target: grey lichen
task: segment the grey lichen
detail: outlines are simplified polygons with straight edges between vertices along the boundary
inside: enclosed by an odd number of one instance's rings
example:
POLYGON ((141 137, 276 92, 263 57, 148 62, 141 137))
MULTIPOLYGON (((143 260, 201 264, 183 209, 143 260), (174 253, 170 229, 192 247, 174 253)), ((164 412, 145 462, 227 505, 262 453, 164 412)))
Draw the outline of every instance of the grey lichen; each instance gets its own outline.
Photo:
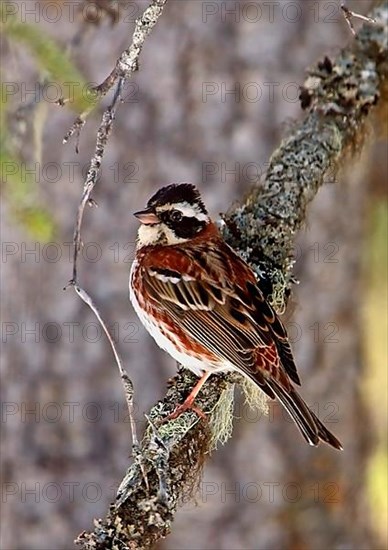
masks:
POLYGON ((232 435, 233 427, 234 392, 235 388, 235 384, 229 383, 222 392, 218 401, 213 409, 209 418, 211 437, 208 452, 210 453, 217 448, 219 444, 225 444, 232 435))
POLYGON ((138 69, 138 59, 146 38, 149 34, 161 15, 167 0, 153 0, 153 2, 148 6, 139 19, 137 19, 134 33, 132 43, 129 48, 123 52, 117 62, 116 67, 120 73, 120 76, 129 77, 132 73, 138 69))

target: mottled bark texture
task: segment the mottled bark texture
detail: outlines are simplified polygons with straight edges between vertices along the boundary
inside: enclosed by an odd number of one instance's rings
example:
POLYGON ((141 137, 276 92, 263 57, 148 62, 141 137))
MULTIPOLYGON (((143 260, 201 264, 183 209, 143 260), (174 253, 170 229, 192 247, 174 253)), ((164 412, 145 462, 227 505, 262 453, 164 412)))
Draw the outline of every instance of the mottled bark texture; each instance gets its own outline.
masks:
MULTIPOLYGON (((224 233, 227 240, 261 274, 268 295, 279 311, 283 310, 290 292, 292 276, 294 238, 305 220, 307 206, 323 183, 325 174, 329 169, 344 164, 354 150, 360 150, 366 123, 374 106, 378 106, 383 96, 388 67, 386 23, 388 7, 385 1, 371 13, 377 24, 365 24, 351 45, 333 59, 326 57, 310 70, 301 94, 302 107, 310 111, 301 125, 294 127, 272 156, 267 175, 262 185, 255 187, 242 206, 233 207, 225 217, 224 233)), ((118 493, 118 499, 111 507, 105 519, 97 521, 93 532, 85 532, 76 540, 84 549, 125 548, 147 549, 168 534, 177 507, 195 488, 204 461, 214 436, 212 429, 213 414, 217 416, 217 401, 231 382, 214 377, 206 385, 197 403, 200 407, 209 413, 207 421, 197 419, 195 413, 185 413, 184 418, 155 427, 187 394, 194 382, 194 377, 181 370, 173 380, 165 398, 151 409, 149 426, 142 444, 142 469, 137 461, 130 467, 118 493)), ((315 549, 313 532, 324 522, 333 522, 330 496, 309 509, 295 509, 295 515, 287 517, 288 547, 315 549), (311 528, 306 530, 306 521, 311 528)), ((326 451, 313 459, 307 446, 295 463, 290 450, 289 463, 295 465, 294 480, 306 469, 317 469, 324 487, 333 480, 327 477, 337 456, 329 457, 326 451)), ((368 538, 361 525, 354 526, 355 538, 343 540, 343 547, 364 547, 368 538)), ((331 529, 337 545, 344 531, 343 518, 339 513, 336 529, 331 529)), ((358 414, 359 399, 354 399, 354 414, 358 414)), ((349 275, 349 284, 357 284, 357 276, 353 281, 349 275)), ((340 222, 339 231, 346 229, 346 224, 340 222)), ((362 193, 359 182, 354 193, 362 193)), ((356 217, 360 211, 356 206, 352 212, 356 217)), ((345 269, 344 288, 349 274, 345 269)), ((349 477, 341 488, 346 490, 349 477)), ((356 236, 351 244, 357 248, 356 236)), ((305 300, 318 299, 308 295, 305 300)))

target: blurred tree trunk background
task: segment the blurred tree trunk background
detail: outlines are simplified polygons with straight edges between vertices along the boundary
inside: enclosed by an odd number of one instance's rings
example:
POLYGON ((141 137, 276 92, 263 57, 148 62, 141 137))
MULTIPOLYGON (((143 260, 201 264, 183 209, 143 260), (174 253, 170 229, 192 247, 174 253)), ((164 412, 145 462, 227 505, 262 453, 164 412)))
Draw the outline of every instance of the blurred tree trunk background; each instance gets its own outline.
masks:
MULTIPOLYGON (((366 148, 361 159, 336 176, 332 174, 310 208, 306 228, 297 239, 295 275, 299 279, 286 316, 303 384, 302 394, 345 446, 341 454, 324 447, 310 449, 277 406, 271 406, 269 418, 262 418, 239 401, 233 438, 210 459, 196 500, 183 506, 162 549, 365 549, 386 547, 386 443, 384 426, 386 411, 385 334, 386 324, 386 189, 380 182, 386 180, 386 150, 384 121, 373 145, 366 148)), ((1 547, 8 549, 68 549, 80 531, 90 528, 93 517, 103 517, 127 466, 130 449, 129 428, 124 397, 111 352, 90 310, 71 292, 61 291, 71 275, 71 243, 74 219, 84 177, 94 147, 95 131, 107 97, 91 116, 81 136, 79 156, 75 154, 73 142, 64 147, 61 140, 74 119, 74 113, 42 99, 55 98, 55 88, 41 90, 35 83, 51 80, 31 47, 9 35, 2 45, 3 82, 8 85, 8 98, 2 97, 3 138, 15 164, 3 167, 3 179, 16 165, 18 182, 4 185, 2 208, 2 506, 1 547)), ((176 369, 171 359, 158 349, 141 327, 127 299, 128 273, 133 256, 136 224, 130 213, 142 206, 153 191, 167 182, 189 181, 198 184, 214 217, 243 195, 265 169, 270 153, 301 113, 297 94, 307 66, 321 56, 334 54, 352 38, 336 2, 233 2, 171 1, 144 48, 140 67, 116 120, 94 197, 101 208, 86 212, 81 280, 94 295, 114 332, 134 385, 139 432, 144 428, 144 413, 164 392, 166 382, 176 369)), ((16 18, 39 29, 41 36, 51 37, 89 82, 100 83, 109 73, 119 53, 128 45, 135 20, 146 6, 146 2, 77 2, 73 12, 66 2, 35 2, 26 15, 24 2, 11 2, 16 18)), ((373 2, 348 2, 348 7, 365 15, 373 2)))

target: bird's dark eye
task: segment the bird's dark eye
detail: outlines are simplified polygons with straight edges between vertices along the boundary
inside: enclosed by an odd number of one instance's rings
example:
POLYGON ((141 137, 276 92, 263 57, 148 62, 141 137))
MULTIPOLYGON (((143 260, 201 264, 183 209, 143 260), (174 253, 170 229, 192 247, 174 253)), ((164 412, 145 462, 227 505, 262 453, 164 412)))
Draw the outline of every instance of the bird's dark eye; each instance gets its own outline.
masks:
POLYGON ((170 217, 171 221, 176 222, 182 221, 181 220, 183 216, 182 212, 178 210, 172 210, 170 214, 170 217))

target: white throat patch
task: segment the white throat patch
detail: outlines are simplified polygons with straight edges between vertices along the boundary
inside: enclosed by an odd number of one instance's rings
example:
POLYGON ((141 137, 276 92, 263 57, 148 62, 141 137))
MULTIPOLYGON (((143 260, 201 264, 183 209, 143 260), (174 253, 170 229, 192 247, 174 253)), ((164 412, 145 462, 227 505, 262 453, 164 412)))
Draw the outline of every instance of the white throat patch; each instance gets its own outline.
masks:
POLYGON ((177 237, 173 231, 164 224, 161 223, 156 225, 140 225, 138 232, 137 248, 159 244, 170 245, 182 243, 188 240, 187 238, 183 238, 177 237))
POLYGON ((141 224, 138 230, 138 247, 146 246, 156 244, 160 240, 161 236, 161 228, 160 224, 154 225, 147 225, 141 224))

